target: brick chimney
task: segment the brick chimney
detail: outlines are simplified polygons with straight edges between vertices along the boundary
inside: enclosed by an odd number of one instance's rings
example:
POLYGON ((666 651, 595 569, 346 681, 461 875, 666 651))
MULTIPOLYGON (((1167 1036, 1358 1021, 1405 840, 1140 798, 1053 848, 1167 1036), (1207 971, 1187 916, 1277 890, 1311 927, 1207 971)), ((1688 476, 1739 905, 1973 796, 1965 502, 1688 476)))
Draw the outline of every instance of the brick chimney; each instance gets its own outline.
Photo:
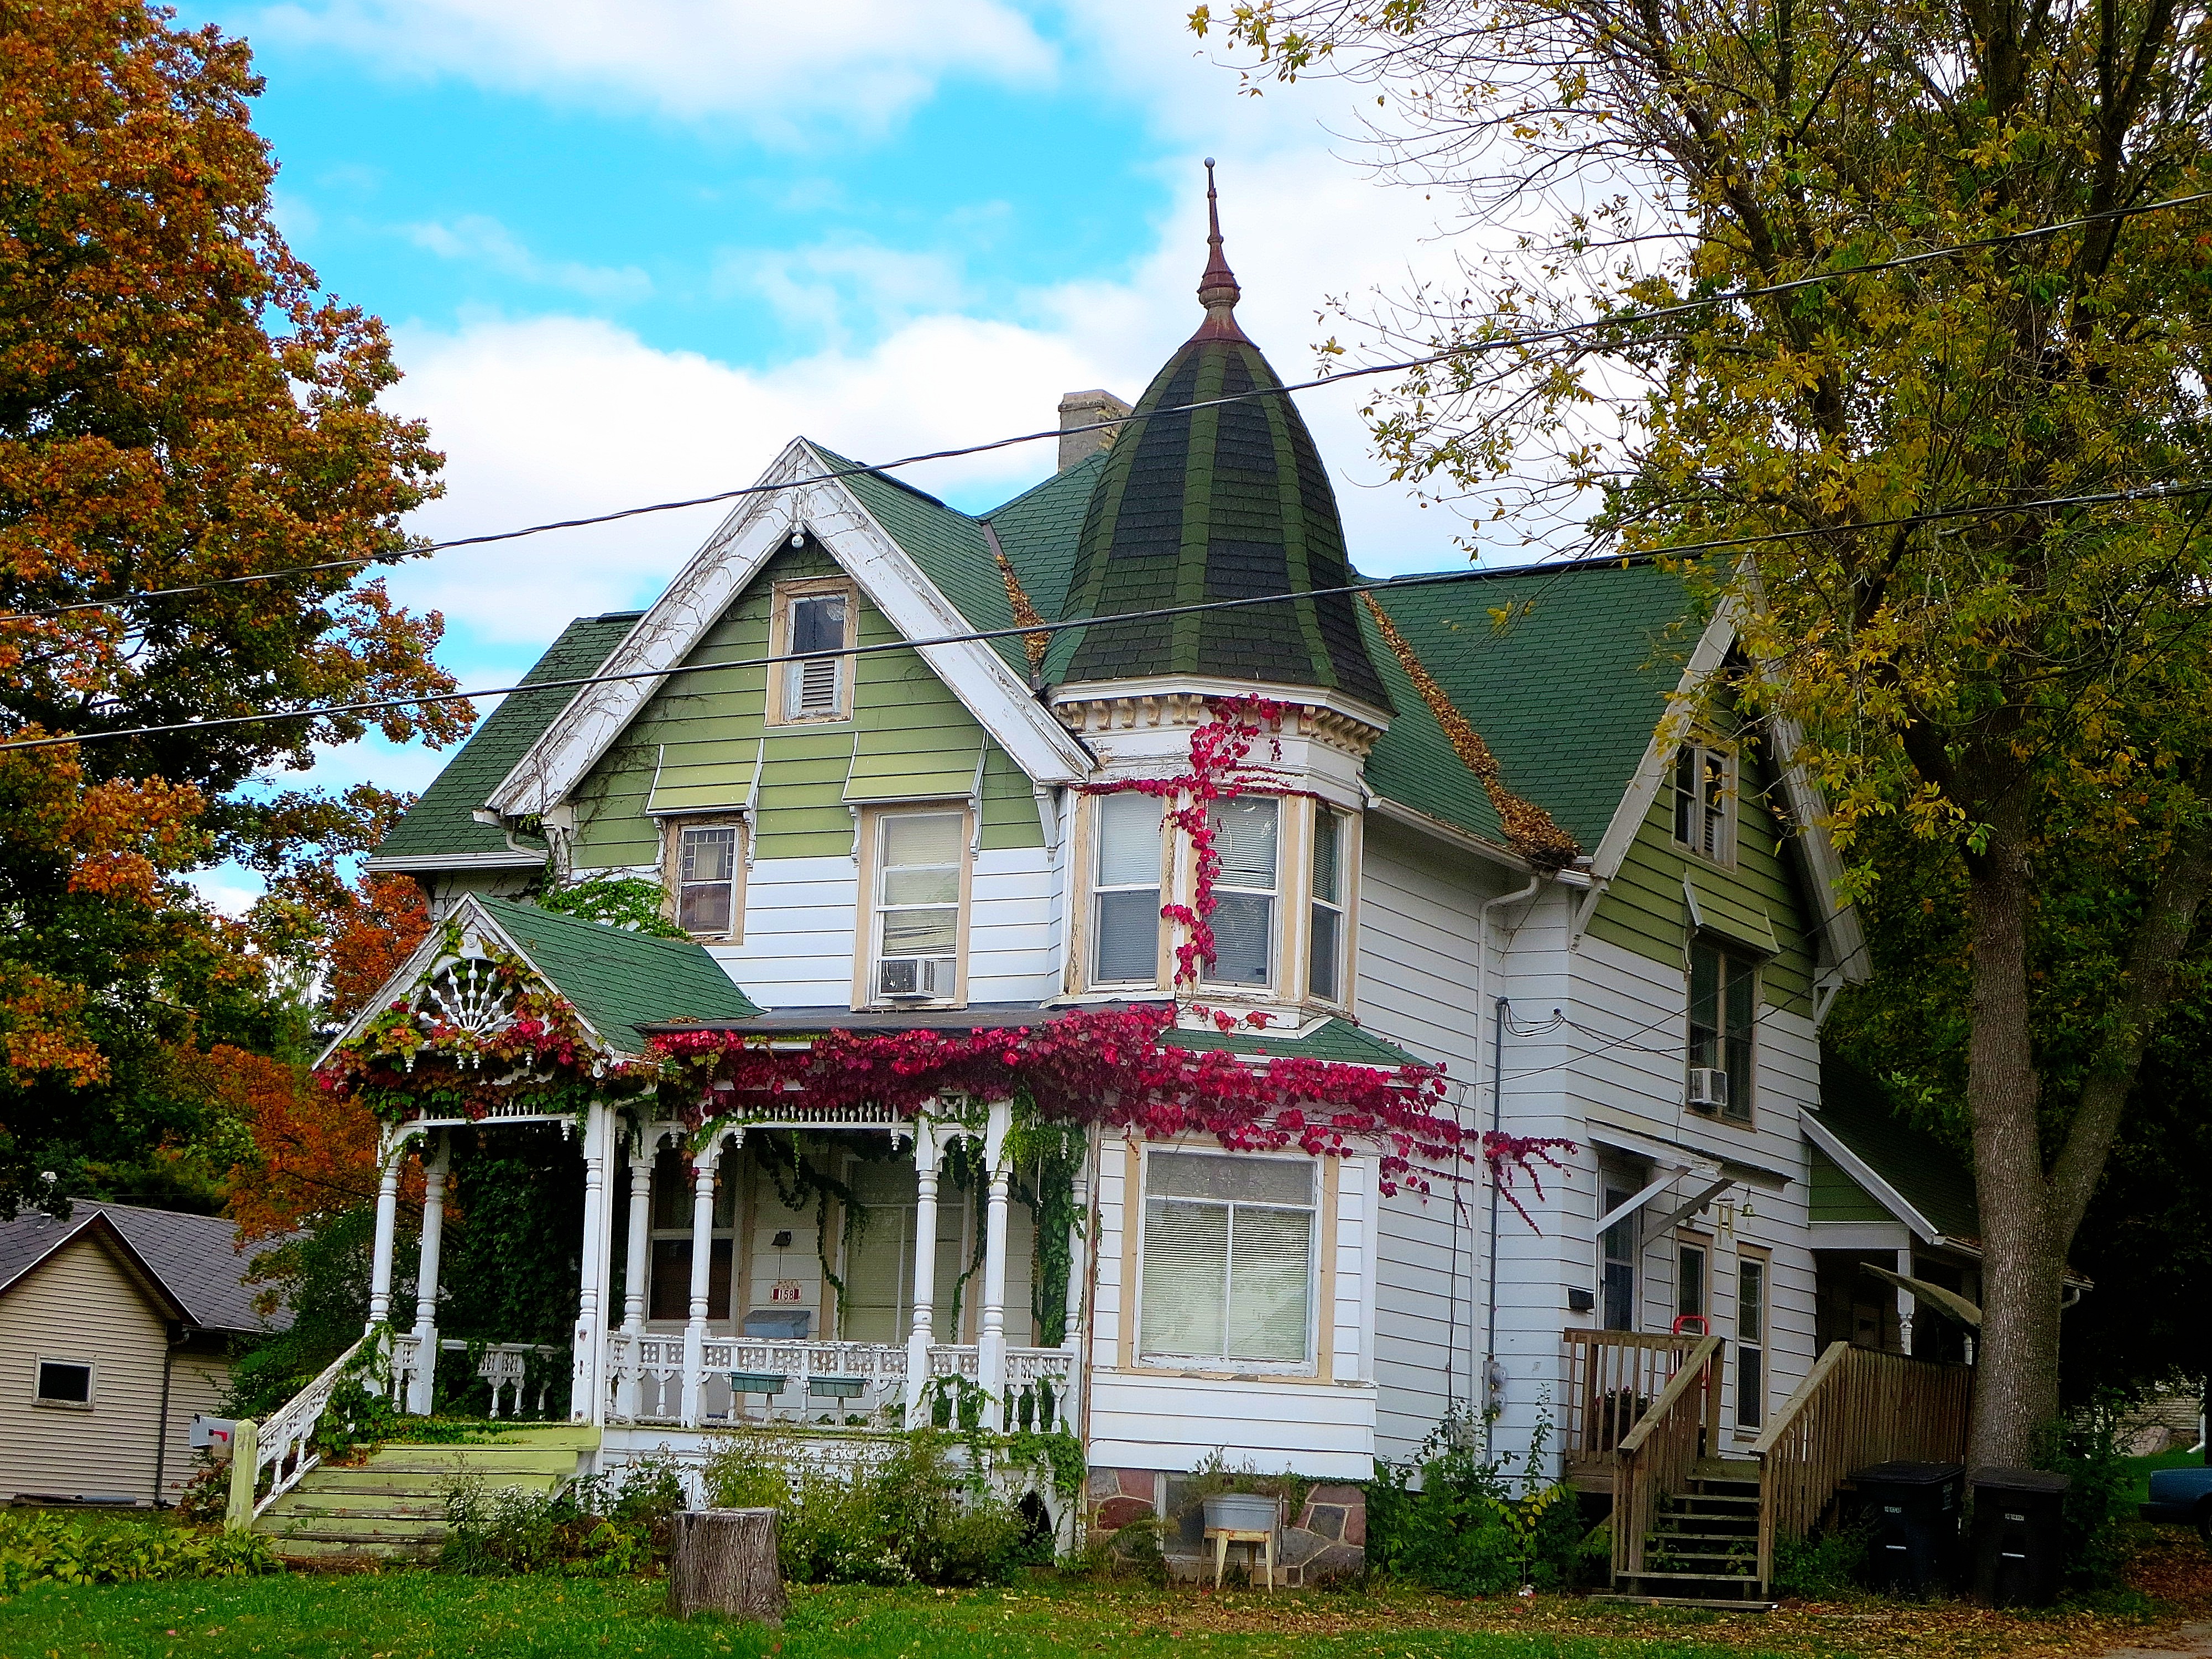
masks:
POLYGON ((1058 451, 1058 471, 1064 471, 1096 452, 1110 447, 1118 429, 1071 430, 1130 414, 1131 405, 1102 388, 1068 392, 1060 400, 1058 407, 1061 433, 1058 451))

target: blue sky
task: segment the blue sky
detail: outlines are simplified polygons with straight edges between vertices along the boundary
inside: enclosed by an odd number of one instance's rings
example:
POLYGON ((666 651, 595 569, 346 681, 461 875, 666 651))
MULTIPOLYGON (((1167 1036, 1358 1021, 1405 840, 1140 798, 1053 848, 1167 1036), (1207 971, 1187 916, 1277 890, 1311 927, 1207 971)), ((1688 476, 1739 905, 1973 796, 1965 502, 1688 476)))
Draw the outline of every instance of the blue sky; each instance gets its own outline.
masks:
MULTIPOLYGON (((1101 384, 1132 398, 1194 324, 1203 239, 1203 155, 1218 156, 1228 252, 1245 288, 1244 323, 1286 377, 1310 372, 1323 303, 1449 269, 1431 205, 1415 191, 1375 183, 1343 152, 1356 117, 1350 91, 1325 84, 1251 99, 1187 30, 1183 0, 311 0, 281 6, 186 5, 182 17, 246 36, 269 83, 256 118, 277 154, 279 222, 331 291, 385 318, 407 379, 386 401, 427 419, 447 458, 447 496, 418 516, 426 534, 465 535, 744 483, 798 432, 870 459, 1051 425, 1060 392, 1101 384)), ((572 615, 645 604, 713 526, 711 508, 437 557, 394 577, 401 599, 447 615, 447 663, 470 685, 511 681, 572 615)), ((1453 564, 1457 521, 1382 482, 1346 391, 1300 399, 1334 471, 1358 562, 1376 572, 1453 564)), ((1050 468, 1049 445, 914 471, 913 481, 971 509, 1002 500, 1050 468)), ((445 757, 370 743, 325 757, 315 780, 419 788, 445 757)), ((234 872, 208 884, 223 902, 244 896, 234 872)))

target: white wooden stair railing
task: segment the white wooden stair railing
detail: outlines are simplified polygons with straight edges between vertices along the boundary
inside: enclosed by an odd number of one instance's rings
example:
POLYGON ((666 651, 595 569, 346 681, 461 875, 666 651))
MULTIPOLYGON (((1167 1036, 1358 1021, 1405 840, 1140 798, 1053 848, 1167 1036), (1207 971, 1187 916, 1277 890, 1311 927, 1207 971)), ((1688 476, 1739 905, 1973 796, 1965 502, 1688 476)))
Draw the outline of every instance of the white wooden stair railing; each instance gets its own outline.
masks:
POLYGON ((313 1436, 338 1382, 358 1364, 363 1348, 372 1343, 372 1335, 364 1335, 289 1401, 260 1422, 241 1419, 234 1431, 226 1527, 244 1531, 282 1495, 293 1488, 321 1460, 313 1447, 313 1436), (258 1496, 264 1469, 270 1471, 269 1491, 258 1496))

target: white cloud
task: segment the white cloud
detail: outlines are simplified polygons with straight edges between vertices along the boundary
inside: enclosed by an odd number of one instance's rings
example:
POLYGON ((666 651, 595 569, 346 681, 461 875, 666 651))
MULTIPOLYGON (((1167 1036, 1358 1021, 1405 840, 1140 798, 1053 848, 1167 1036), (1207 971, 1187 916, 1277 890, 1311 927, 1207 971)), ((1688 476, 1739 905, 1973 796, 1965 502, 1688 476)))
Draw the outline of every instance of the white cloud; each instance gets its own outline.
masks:
POLYGON ((965 286, 957 264, 942 253, 886 247, 872 242, 846 240, 793 249, 726 251, 716 260, 712 286, 722 296, 749 295, 763 299, 787 328, 838 343, 848 337, 855 321, 883 325, 924 311, 955 309, 963 299, 965 286))
POLYGON ((461 216, 452 223, 426 222, 404 227, 406 235, 416 245, 444 258, 480 264, 526 283, 557 288, 597 301, 616 303, 641 300, 651 293, 653 284, 647 273, 635 265, 614 268, 541 259, 495 218, 475 215, 461 216))
POLYGON ((600 102, 609 95, 680 118, 733 117, 764 137, 787 137, 801 124, 822 118, 862 131, 878 131, 956 74, 1036 85, 1053 77, 1053 54, 1026 19, 1003 0, 814 0, 801 5, 757 0, 307 0, 271 7, 256 17, 248 33, 354 52, 400 74, 453 76, 494 88, 600 102))

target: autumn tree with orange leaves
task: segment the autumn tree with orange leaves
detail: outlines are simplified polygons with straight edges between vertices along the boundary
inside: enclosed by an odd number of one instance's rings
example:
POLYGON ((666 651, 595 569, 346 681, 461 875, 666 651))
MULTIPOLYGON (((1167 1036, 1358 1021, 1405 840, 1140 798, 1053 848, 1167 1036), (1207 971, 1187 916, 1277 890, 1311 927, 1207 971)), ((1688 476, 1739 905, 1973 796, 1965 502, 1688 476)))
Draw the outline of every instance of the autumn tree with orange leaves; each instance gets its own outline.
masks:
POLYGON ((0 1212, 76 1191, 210 1205, 281 1079, 276 1071, 305 1057, 298 1002, 248 930, 208 913, 181 878, 225 857, 289 868, 301 847, 359 833, 363 804, 249 790, 256 774, 307 766, 316 746, 355 739, 373 723, 392 739, 452 740, 467 729, 465 704, 414 706, 367 718, 292 712, 452 689, 431 657, 442 623, 395 606, 370 569, 408 555, 401 516, 434 495, 440 460, 422 427, 376 407, 398 375, 380 322, 323 294, 270 217, 274 162, 249 119, 259 84, 244 45, 132 0, 60 0, 0 15, 0 1212), (264 715, 216 729, 129 736, 138 726, 264 715), (4 747, 63 733, 96 740, 60 748, 4 747))

